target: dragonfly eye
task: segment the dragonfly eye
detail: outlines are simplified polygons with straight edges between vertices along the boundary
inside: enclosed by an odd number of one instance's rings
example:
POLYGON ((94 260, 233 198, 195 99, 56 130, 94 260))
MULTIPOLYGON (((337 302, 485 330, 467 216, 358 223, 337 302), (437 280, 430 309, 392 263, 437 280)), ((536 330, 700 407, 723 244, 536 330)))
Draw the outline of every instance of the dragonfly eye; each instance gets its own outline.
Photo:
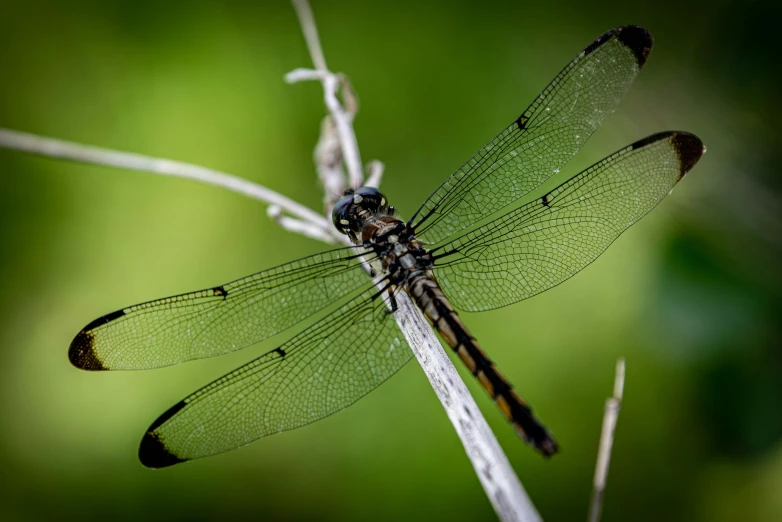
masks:
POLYGON ((351 231, 356 232, 361 228, 362 220, 359 216, 360 211, 364 210, 373 215, 387 212, 388 206, 386 198, 378 189, 371 187, 362 187, 354 191, 346 191, 345 196, 338 200, 333 209, 332 214, 333 225, 341 232, 347 234, 351 231))
POLYGON ((337 201, 333 208, 332 215, 333 223, 336 229, 345 234, 351 229, 351 224, 352 220, 349 213, 353 204, 353 195, 346 195, 337 201))
POLYGON ((377 188, 371 187, 362 187, 353 192, 353 202, 368 210, 373 213, 384 212, 387 210, 388 206, 386 198, 377 188))

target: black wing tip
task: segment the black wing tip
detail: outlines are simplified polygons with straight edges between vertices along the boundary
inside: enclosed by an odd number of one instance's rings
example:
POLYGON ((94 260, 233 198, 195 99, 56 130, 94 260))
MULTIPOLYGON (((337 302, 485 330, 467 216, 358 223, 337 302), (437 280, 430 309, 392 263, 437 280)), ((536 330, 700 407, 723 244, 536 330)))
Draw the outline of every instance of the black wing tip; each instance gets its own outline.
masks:
POLYGON ((69 347, 68 356, 72 365, 80 369, 92 371, 100 371, 109 369, 100 359, 95 351, 94 343, 95 339, 92 330, 100 326, 113 321, 125 315, 124 310, 118 310, 98 318, 86 325, 76 336, 69 347))
POLYGON ((99 358, 94 350, 94 335, 87 329, 80 331, 72 342, 69 348, 68 355, 70 363, 77 368, 90 371, 100 371, 108 369, 99 358))
POLYGON ((632 51, 635 56, 639 68, 643 67, 651 51, 653 43, 653 37, 646 29, 640 26, 629 25, 618 28, 617 39, 632 51))
POLYGON ((688 171, 692 169, 698 162, 707 149, 701 139, 695 135, 687 132, 675 132, 671 138, 671 142, 678 157, 680 162, 680 179, 684 177, 688 171))
POLYGON ((188 459, 182 459, 176 456, 169 451, 161 439, 150 430, 144 436, 139 447, 138 457, 142 465, 151 469, 158 469, 171 466, 185 461, 188 459))
POLYGON ((705 152, 706 148, 701 139, 694 134, 684 131, 665 131, 653 134, 635 142, 629 146, 633 149, 638 149, 658 141, 665 140, 669 140, 680 162, 680 179, 684 177, 688 171, 692 169, 697 163, 705 152))
POLYGON ((651 51, 653 43, 653 37, 646 29, 640 26, 628 25, 611 29, 598 37, 583 51, 585 55, 590 53, 596 50, 613 37, 626 46, 634 54, 639 69, 644 65, 651 51))
POLYGON ((156 469, 170 466, 187 460, 174 455, 167 447, 155 430, 185 407, 187 403, 184 401, 180 401, 162 414, 156 419, 148 429, 140 444, 138 456, 142 464, 147 468, 156 469))

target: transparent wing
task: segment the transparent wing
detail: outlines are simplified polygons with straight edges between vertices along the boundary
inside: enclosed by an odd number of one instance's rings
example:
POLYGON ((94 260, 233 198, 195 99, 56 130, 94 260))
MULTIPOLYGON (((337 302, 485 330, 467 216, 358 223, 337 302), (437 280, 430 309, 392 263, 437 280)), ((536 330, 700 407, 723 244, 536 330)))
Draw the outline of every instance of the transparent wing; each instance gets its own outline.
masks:
POLYGON ((85 370, 145 369, 171 365, 195 359, 217 356, 252 345, 285 330, 329 305, 369 280, 354 249, 342 248, 307 257, 216 287, 139 304, 110 313, 90 323, 74 338, 69 350, 69 358, 74 365, 85 370))
POLYGON ((608 157, 577 175, 539 199, 524 205, 485 225, 433 250, 436 259, 434 273, 440 284, 456 307, 470 311, 479 311, 501 307, 535 295, 563 282, 591 263, 624 231, 646 214, 670 192, 678 181, 697 163, 704 151, 703 143, 694 135, 682 132, 664 132, 641 140, 608 157))
POLYGON ((383 299, 376 298, 373 286, 316 324, 277 348, 207 385, 172 407, 150 426, 140 445, 139 457, 144 466, 158 468, 236 448, 259 438, 308 424, 349 406, 381 384, 409 361, 412 354, 392 314, 388 313, 383 299))
POLYGON ((634 25, 610 30, 598 38, 566 66, 524 113, 444 182, 424 203, 411 220, 421 241, 431 244, 439 242, 499 210, 533 190, 564 166, 579 150, 591 135, 614 110, 645 62, 652 45, 652 36, 644 29, 634 25))

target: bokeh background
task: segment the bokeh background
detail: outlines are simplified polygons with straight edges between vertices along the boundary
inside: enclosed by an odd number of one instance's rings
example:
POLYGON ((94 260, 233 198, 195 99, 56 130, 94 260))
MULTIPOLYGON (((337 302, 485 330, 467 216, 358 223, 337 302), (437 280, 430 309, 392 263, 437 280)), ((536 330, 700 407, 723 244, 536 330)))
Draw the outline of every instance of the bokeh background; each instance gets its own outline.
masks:
MULTIPOLYGON (((611 392, 615 359, 627 357, 627 384, 607 492, 604 520, 782 521, 782 311, 779 59, 779 7, 755 1, 548 2, 349 2, 316 0, 313 6, 330 67, 348 73, 363 103, 355 124, 364 160, 379 158, 388 165, 382 189, 407 217, 442 180, 521 112, 555 74, 586 45, 608 28, 629 23, 645 25, 657 39, 651 58, 621 107, 562 175, 569 175, 632 141, 662 129, 683 129, 699 134, 709 152, 675 192, 576 278, 529 301, 492 312, 464 315, 473 332, 556 434, 564 451, 546 462, 520 442, 471 378, 469 385, 532 498, 546 520, 585 519, 605 397, 611 392)), ((125 305, 221 283, 320 250, 324 245, 283 231, 267 219, 265 206, 233 193, 185 181, 34 157, 0 149, 0 516, 3 520, 246 519, 271 520, 490 520, 494 516, 458 441, 425 378, 414 362, 355 406, 320 422, 214 457, 159 471, 145 470, 136 460, 137 445, 146 427, 166 408, 196 388, 271 347, 267 344, 215 359, 154 371, 95 374, 71 368, 65 353, 72 338, 89 320, 125 305)), ((285 85, 283 74, 310 63, 294 12, 287 2, 1 0, 0 5, 0 126, 86 143, 192 162, 244 176, 317 208, 321 201, 311 155, 324 111, 319 84, 285 85)))

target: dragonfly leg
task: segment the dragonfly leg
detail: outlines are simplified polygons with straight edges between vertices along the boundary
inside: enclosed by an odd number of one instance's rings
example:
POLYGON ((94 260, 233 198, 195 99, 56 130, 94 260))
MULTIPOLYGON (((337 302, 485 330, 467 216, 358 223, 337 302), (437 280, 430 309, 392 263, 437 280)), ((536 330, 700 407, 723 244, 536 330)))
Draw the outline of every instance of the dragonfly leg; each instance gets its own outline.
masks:
POLYGON ((397 301, 396 301, 393 288, 389 286, 388 291, 390 309, 386 309, 385 312, 389 314, 393 314, 397 311, 398 307, 397 301))

